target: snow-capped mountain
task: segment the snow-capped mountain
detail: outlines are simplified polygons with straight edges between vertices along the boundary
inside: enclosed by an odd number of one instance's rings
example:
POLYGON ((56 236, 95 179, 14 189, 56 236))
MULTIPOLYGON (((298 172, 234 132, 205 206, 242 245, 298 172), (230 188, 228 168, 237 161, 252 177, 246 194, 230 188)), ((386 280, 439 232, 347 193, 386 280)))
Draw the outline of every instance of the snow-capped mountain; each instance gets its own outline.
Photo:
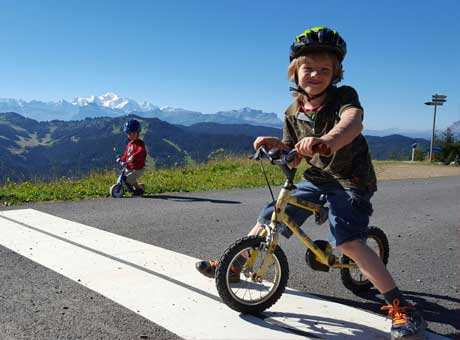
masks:
POLYGON ((282 124, 276 113, 269 113, 249 108, 220 112, 213 114, 205 114, 180 108, 168 107, 159 107, 145 101, 140 103, 132 99, 120 97, 119 95, 108 92, 99 96, 76 97, 72 102, 61 100, 57 102, 44 102, 33 100, 29 102, 23 100, 9 99, 0 99, 0 112, 16 112, 26 117, 40 121, 61 120, 81 120, 86 118, 107 117, 116 117, 132 113, 140 116, 150 118, 154 117, 173 124, 177 124, 189 126, 193 124, 204 122, 211 122, 225 124, 246 124, 281 128, 282 124))
MULTIPOLYGON (((281 128, 282 122, 276 113, 270 113, 246 107, 238 110, 220 111, 213 114, 206 114, 181 108, 169 107, 158 107, 147 101, 139 102, 129 98, 125 98, 110 92, 98 96, 76 97, 71 101, 61 100, 54 102, 46 102, 35 100, 27 101, 20 99, 0 98, 0 112, 13 112, 18 113, 25 117, 40 121, 61 120, 65 121, 101 117, 117 117, 129 114, 133 114, 148 118, 157 118, 169 123, 188 126, 199 123, 244 124, 281 128)), ((364 130, 364 135, 379 136, 385 136, 397 134, 415 138, 431 138, 431 130, 425 131, 392 128, 381 130, 364 130)), ((460 121, 453 123, 450 128, 456 136, 460 136, 460 121)))
POLYGON ((15 112, 27 117, 40 121, 61 120, 78 120, 90 117, 98 117, 102 116, 115 117, 131 113, 135 111, 142 112, 158 110, 159 108, 150 103, 145 101, 141 103, 131 99, 121 97, 116 94, 108 92, 100 96, 77 97, 72 101, 60 100, 56 102, 46 102, 35 100, 27 101, 20 99, 0 98, 0 112, 15 112))
POLYGON ((263 121, 265 122, 264 126, 269 126, 276 127, 279 123, 279 118, 275 114, 271 113, 267 113, 260 110, 256 110, 251 108, 246 107, 238 110, 224 111, 216 112, 216 116, 224 119, 236 121, 235 122, 237 125, 238 121, 244 121, 248 124, 257 125, 258 122, 263 121))
POLYGON ((123 98, 113 93, 108 92, 100 96, 76 97, 72 102, 73 105, 77 105, 81 107, 90 105, 94 105, 98 106, 122 111, 126 113, 130 113, 134 111, 149 111, 158 109, 159 108, 150 103, 145 101, 139 104, 137 101, 127 98, 123 98))
POLYGON ((4 99, 0 98, 0 112, 13 112, 18 113, 26 117, 40 121, 59 120, 69 120, 78 113, 79 109, 78 107, 64 100, 61 100, 57 102, 45 102, 34 100, 28 102, 23 100, 9 99, 4 99))

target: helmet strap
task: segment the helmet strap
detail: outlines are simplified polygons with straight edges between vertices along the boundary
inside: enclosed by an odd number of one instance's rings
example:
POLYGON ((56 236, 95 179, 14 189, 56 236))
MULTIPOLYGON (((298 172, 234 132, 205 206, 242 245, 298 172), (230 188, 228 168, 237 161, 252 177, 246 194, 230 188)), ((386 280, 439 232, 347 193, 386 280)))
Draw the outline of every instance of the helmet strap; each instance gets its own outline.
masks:
POLYGON ((315 99, 322 96, 324 94, 332 87, 332 84, 330 84, 325 90, 319 93, 314 95, 310 95, 303 89, 298 85, 297 84, 297 88, 291 87, 289 88, 290 90, 301 94, 305 96, 306 97, 308 102, 310 102, 315 99))
POLYGON ((314 95, 309 95, 304 89, 300 87, 298 80, 298 76, 296 71, 295 78, 295 82, 297 86, 297 88, 290 87, 289 90, 292 91, 299 93, 305 96, 306 97, 308 102, 310 102, 315 99, 321 96, 327 92, 332 86, 332 83, 328 85, 328 87, 323 91, 318 94, 314 95))

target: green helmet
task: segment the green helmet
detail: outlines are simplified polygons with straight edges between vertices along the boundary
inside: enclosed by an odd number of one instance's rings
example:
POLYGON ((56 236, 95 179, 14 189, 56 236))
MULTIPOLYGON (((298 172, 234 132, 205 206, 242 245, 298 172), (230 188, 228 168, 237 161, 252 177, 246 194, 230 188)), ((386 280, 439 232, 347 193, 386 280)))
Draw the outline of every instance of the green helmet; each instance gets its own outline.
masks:
POLYGON ((295 41, 291 46, 290 51, 290 61, 311 51, 316 50, 327 50, 336 54, 340 62, 343 60, 346 54, 346 43, 337 31, 329 29, 330 28, 320 26, 307 29, 302 33, 296 36, 295 41))

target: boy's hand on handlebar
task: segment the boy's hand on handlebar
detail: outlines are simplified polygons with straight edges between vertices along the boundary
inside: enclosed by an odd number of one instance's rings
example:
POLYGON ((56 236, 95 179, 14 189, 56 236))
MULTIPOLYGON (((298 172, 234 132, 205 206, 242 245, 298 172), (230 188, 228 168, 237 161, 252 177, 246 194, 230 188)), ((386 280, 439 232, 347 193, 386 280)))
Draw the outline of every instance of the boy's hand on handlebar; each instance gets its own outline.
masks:
POLYGON ((289 146, 288 148, 279 138, 275 137, 263 136, 261 136, 256 138, 253 144, 255 150, 257 150, 262 146, 263 146, 268 150, 272 149, 273 148, 277 148, 283 150, 289 150, 289 146))
POLYGON ((120 157, 117 157, 115 161, 118 163, 120 162, 120 157))
POLYGON ((310 137, 305 137, 300 140, 295 146, 298 153, 304 156, 312 157, 315 153, 319 153, 323 155, 329 155, 331 152, 330 146, 320 138, 310 137))

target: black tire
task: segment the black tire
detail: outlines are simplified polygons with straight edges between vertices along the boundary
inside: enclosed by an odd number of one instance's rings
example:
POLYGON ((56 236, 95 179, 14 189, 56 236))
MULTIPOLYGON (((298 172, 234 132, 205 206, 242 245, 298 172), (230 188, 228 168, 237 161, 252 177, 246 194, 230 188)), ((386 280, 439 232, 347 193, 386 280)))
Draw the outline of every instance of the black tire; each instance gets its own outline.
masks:
POLYGON ((110 195, 114 198, 120 198, 122 197, 124 193, 124 189, 122 184, 115 184, 111 186, 110 191, 110 195))
MULTIPOLYGON (((373 285, 364 275, 360 273, 359 269, 341 269, 341 280, 345 287, 354 293, 362 293, 372 290, 373 285), (352 274, 358 274, 360 278, 358 279, 354 278, 352 274)), ((385 266, 387 265, 389 256, 389 243, 387 238, 385 234, 382 230, 377 227, 369 227, 368 234, 368 243, 371 241, 376 243, 377 249, 378 254, 385 266)), ((354 263, 350 258, 343 254, 341 261, 344 264, 354 263)))
MULTIPOLYGON (((231 283, 230 270, 232 263, 237 259, 240 254, 247 250, 258 250, 262 253, 261 246, 265 241, 265 237, 249 236, 237 241, 227 249, 221 257, 218 264, 215 275, 217 290, 224 303, 232 309, 241 313, 250 314, 259 314, 276 303, 284 292, 287 285, 289 275, 289 271, 287 259, 281 248, 277 246, 273 254, 275 274, 275 282, 272 288, 267 291, 267 296, 258 300, 251 300, 247 301, 239 297, 235 294, 244 288, 248 291, 255 286, 261 287, 259 288, 265 291, 266 282, 271 284, 271 281, 258 282, 251 280, 251 270, 243 266, 241 277, 245 277, 238 283, 231 283), (236 293, 232 289, 237 289, 236 293)), ((256 258, 262 260, 262 255, 256 258)), ((255 271, 259 267, 255 265, 255 271)), ((251 293, 248 294, 251 298, 251 293)))

